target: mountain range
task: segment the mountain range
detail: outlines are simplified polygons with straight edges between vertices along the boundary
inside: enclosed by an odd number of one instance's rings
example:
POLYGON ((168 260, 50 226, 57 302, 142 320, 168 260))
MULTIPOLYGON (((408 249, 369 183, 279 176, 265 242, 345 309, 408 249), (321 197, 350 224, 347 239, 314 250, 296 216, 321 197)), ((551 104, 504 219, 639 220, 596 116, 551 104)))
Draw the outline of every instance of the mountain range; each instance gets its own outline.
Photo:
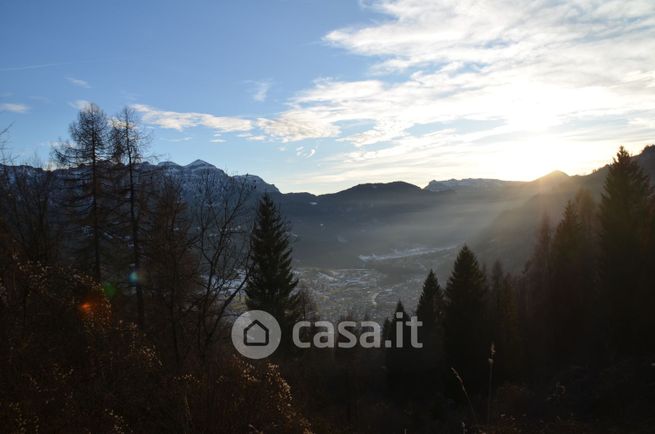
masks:
MULTIPOLYGON (((283 211, 291 223, 297 241, 295 246, 298 263, 310 266, 355 267, 366 265, 363 258, 400 257, 403 251, 409 256, 420 256, 420 252, 429 252, 468 243, 478 252, 484 261, 492 261, 501 257, 510 270, 517 271, 521 269, 531 250, 536 229, 545 213, 554 225, 558 222, 566 202, 582 187, 588 190, 599 201, 608 165, 588 175, 570 176, 562 172, 554 172, 530 182, 506 181, 491 179, 473 179, 432 181, 424 188, 403 182, 358 185, 338 193, 319 195, 304 193, 275 194, 283 211)), ((634 157, 651 179, 655 179, 655 147, 650 146, 634 157)))
MULTIPOLYGON (((556 224, 567 200, 571 199, 580 188, 586 188, 599 200, 608 165, 588 175, 569 176, 562 172, 554 172, 530 182, 508 181, 489 179, 433 180, 424 188, 401 181, 385 183, 361 184, 336 193, 317 195, 306 193, 283 193, 274 185, 255 175, 237 175, 231 178, 252 185, 257 193, 269 193, 279 204, 291 227, 296 262, 299 266, 355 268, 402 257, 418 257, 467 243, 477 249, 485 262, 503 258, 510 270, 518 271, 529 253, 536 228, 545 213, 556 224)), ((155 167, 180 179, 186 192, 192 194, 193 180, 209 171, 222 180, 230 178, 224 171, 201 159, 183 166, 172 162, 142 163, 143 171, 155 167)), ((655 179, 655 146, 648 146, 634 157, 651 179, 655 179)), ((41 170, 22 165, 22 170, 41 170)))
MULTIPOLYGON (((609 165, 602 167, 587 175, 570 176, 562 172, 554 172, 530 182, 506 181, 491 179, 433 180, 424 188, 404 182, 361 184, 336 193, 317 195, 306 193, 281 193, 277 187, 254 175, 231 176, 207 162, 198 160, 184 166, 169 162, 143 163, 142 170, 157 168, 181 180, 185 196, 193 198, 194 181, 204 174, 210 173, 221 179, 231 179, 253 185, 255 193, 251 204, 254 210, 256 197, 265 192, 272 196, 289 222, 294 252, 295 267, 304 285, 311 287, 325 310, 332 306, 335 312, 343 312, 343 304, 378 308, 372 315, 386 315, 398 298, 406 300, 410 306, 428 269, 434 269, 442 282, 446 280, 456 253, 463 244, 468 244, 483 263, 489 266, 499 258, 508 271, 521 272, 533 248, 536 230, 545 214, 555 226, 559 220, 567 201, 573 198, 580 189, 588 189, 596 201, 600 200, 609 165)), ((647 146, 640 154, 633 157, 650 177, 655 181, 655 146, 647 146)), ((22 171, 40 171, 28 166, 21 166, 22 171)))

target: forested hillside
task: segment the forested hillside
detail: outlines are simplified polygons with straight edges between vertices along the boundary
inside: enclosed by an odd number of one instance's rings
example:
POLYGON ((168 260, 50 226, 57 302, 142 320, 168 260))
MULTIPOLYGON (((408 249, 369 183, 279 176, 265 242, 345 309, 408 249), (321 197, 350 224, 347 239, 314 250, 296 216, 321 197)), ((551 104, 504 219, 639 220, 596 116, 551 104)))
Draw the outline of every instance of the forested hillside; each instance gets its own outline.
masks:
MULTIPOLYGON (((148 163, 148 136, 129 108, 111 117, 92 104, 81 111, 70 127, 72 141, 58 144, 52 156, 56 170, 36 169, 7 162, 0 168, 0 422, 3 432, 332 432, 649 432, 654 424, 655 344, 655 196, 653 192, 653 146, 634 158, 621 147, 609 165, 588 176, 571 177, 558 172, 530 183, 508 183, 433 192, 409 184, 363 185, 332 195, 282 194, 258 177, 231 177, 201 161, 184 168, 148 163), (347 262, 365 249, 410 248, 454 243, 454 260, 429 266, 420 289, 409 281, 404 289, 419 301, 395 300, 381 329, 388 347, 297 348, 288 337, 297 321, 311 321, 303 339, 330 338, 320 329, 320 302, 297 278, 293 267, 324 258, 328 263, 347 262), (264 360, 248 360, 234 351, 229 332, 236 315, 249 308, 274 313, 283 330, 282 344, 275 354, 264 360), (397 343, 411 341, 410 316, 423 323, 418 334, 423 347, 398 347, 397 343)), ((341 319, 363 321, 348 303, 341 304, 341 319)), ((361 324, 350 331, 360 339, 368 330, 361 324)), ((402 287, 403 273, 394 276, 402 287)))

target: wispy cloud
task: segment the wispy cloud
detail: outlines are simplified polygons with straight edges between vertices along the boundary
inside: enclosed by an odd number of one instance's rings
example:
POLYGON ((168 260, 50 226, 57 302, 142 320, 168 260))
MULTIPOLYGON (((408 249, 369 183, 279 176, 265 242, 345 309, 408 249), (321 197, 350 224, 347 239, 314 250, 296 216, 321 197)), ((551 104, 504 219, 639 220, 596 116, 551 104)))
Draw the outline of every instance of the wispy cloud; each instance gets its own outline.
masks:
POLYGON ((142 104, 135 104, 130 107, 142 114, 142 118, 145 123, 157 126, 162 128, 173 129, 180 131, 193 127, 202 126, 213 129, 218 132, 235 132, 250 131, 253 127, 253 121, 237 117, 230 117, 216 116, 211 114, 191 112, 177 112, 160 110, 150 106, 142 104))
POLYGON ((299 106, 298 109, 288 111, 273 119, 261 118, 257 119, 257 126, 266 134, 272 138, 280 140, 283 142, 298 141, 310 138, 322 138, 335 137, 339 135, 340 129, 330 115, 317 110, 305 109, 299 106))
POLYGON ((655 50, 655 4, 647 1, 550 2, 518 6, 510 1, 486 1, 433 2, 421 0, 376 1, 372 7, 389 16, 389 20, 364 27, 335 30, 324 37, 326 41, 354 53, 378 59, 372 68, 376 73, 395 72, 393 80, 340 81, 325 79, 317 81, 314 87, 298 94, 291 102, 293 108, 272 122, 273 126, 289 117, 299 121, 291 128, 274 128, 272 132, 287 140, 340 135, 343 122, 368 121, 372 127, 341 138, 359 146, 389 141, 406 136, 411 127, 461 119, 498 120, 518 131, 540 131, 572 120, 655 110, 652 88, 655 84, 655 58, 649 54, 655 50), (398 73, 407 78, 398 81, 398 73))
POLYGON ((616 137, 612 146, 645 138, 643 128, 649 126, 651 135, 655 133, 652 123, 642 121, 655 117, 655 21, 655 2, 643 0, 620 0, 520 3, 505 0, 478 1, 381 0, 366 4, 388 18, 361 26, 334 30, 324 37, 328 44, 371 59, 370 79, 351 81, 323 78, 289 100, 289 109, 271 120, 259 120, 258 125, 268 134, 284 142, 331 137, 360 149, 375 145, 375 151, 360 150, 334 156, 333 169, 336 177, 362 176, 362 170, 373 176, 417 169, 424 174, 435 169, 435 159, 443 159, 443 149, 452 152, 466 150, 471 169, 483 164, 473 154, 497 153, 507 158, 509 150, 545 148, 567 144, 568 152, 588 160, 599 155, 586 145, 595 142, 598 148, 611 145, 605 138, 616 137), (559 141, 549 145, 544 138, 559 141), (584 155, 578 149, 592 151, 584 155), (590 125, 607 127, 586 128, 590 125))
MULTIPOLYGON (((364 76, 357 79, 323 77, 289 97, 278 113, 249 117, 222 116, 206 113, 166 111, 142 104, 134 105, 148 125, 181 131, 198 126, 216 130, 215 142, 223 141, 222 133, 243 133, 238 139, 279 142, 275 145, 303 159, 315 156, 317 150, 305 141, 330 139, 339 153, 321 151, 321 169, 311 178, 317 182, 326 182, 397 178, 418 182, 428 180, 438 169, 442 176, 461 176, 465 166, 470 176, 529 176, 557 163, 560 169, 578 172, 582 166, 593 167, 620 142, 635 147, 655 132, 655 81, 655 3, 651 0, 588 0, 521 2, 506 0, 371 0, 363 6, 374 10, 384 18, 326 33, 324 43, 348 55, 362 56, 371 65, 364 76), (510 155, 538 165, 514 164, 511 173, 506 172, 510 155), (557 151, 567 154, 567 161, 550 161, 557 151)), ((246 82, 253 101, 267 101, 271 80, 246 82)))
POLYGON ((194 138, 191 136, 186 136, 184 137, 172 139, 164 139, 165 141, 170 142, 176 143, 183 142, 187 142, 192 140, 194 138))
MULTIPOLYGON (((620 142, 635 152, 653 139, 655 125, 655 75, 655 2, 642 0, 576 1, 562 3, 553 0, 520 4, 504 0, 480 1, 376 0, 365 5, 388 18, 357 26, 335 30, 325 35, 325 43, 371 60, 369 77, 355 81, 323 77, 287 100, 287 109, 275 116, 257 119, 255 126, 270 138, 284 143, 326 138, 354 146, 351 151, 325 153, 317 170, 286 181, 305 186, 308 178, 321 190, 332 190, 328 185, 400 179, 421 184, 435 177, 481 176, 528 180, 555 168, 578 174, 607 162, 620 142)), ((308 149, 304 143, 293 148, 300 159, 308 149)))
POLYGON ((307 159, 312 157, 316 154, 316 149, 314 148, 307 148, 304 146, 300 146, 296 148, 296 156, 307 159))
POLYGON ((69 102, 69 106, 70 106, 78 110, 84 110, 92 104, 90 101, 79 99, 81 100, 76 100, 72 102, 69 102))
POLYGON ((262 102, 266 100, 268 96, 268 93, 272 85, 272 80, 250 80, 245 82, 251 86, 250 92, 253 100, 258 102, 262 102))
POLYGON ((86 81, 81 79, 70 77, 65 78, 72 84, 79 87, 88 89, 91 88, 90 84, 86 81))
POLYGON ((5 112, 22 113, 26 113, 31 108, 27 105, 19 103, 0 103, 0 112, 5 111, 5 112))
MULTIPOLYGON (((388 16, 389 20, 370 26, 335 30, 326 35, 325 40, 355 53, 370 56, 379 56, 382 60, 375 66, 380 69, 398 70, 417 66, 450 64, 456 62, 485 65, 516 60, 519 64, 531 59, 540 62, 557 63, 551 55, 564 54, 558 61, 576 60, 571 70, 583 65, 585 59, 569 59, 570 50, 588 55, 601 54, 604 61, 612 55, 597 50, 598 46, 624 46, 625 42, 636 39, 646 42, 653 25, 654 4, 647 0, 600 0, 559 2, 550 0, 517 4, 509 0, 482 1, 466 0, 454 2, 411 0, 384 0, 372 2, 371 7, 388 16)), ((633 47, 629 52, 645 54, 644 47, 633 47)), ((589 65, 581 71, 582 75, 590 68, 595 69, 598 65, 589 65)), ((632 59, 631 66, 638 65, 637 59, 632 59)), ((626 52, 621 57, 629 57, 626 52)))
POLYGON ((61 62, 57 63, 48 63, 38 64, 26 65, 16 66, 4 67, 0 67, 0 72, 8 72, 28 70, 39 69, 68 65, 69 65, 75 62, 61 62))

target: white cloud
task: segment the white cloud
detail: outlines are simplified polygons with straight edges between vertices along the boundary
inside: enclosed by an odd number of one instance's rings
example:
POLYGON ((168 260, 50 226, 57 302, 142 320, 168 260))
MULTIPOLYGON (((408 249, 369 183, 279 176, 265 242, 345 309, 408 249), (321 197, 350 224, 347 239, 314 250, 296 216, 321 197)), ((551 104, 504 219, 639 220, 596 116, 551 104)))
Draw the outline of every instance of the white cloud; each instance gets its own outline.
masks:
POLYGON ((79 87, 88 89, 92 87, 90 85, 87 81, 71 77, 67 77, 66 79, 72 84, 79 87))
POLYGON ((651 118, 649 119, 638 117, 629 121, 630 125, 632 125, 638 127, 642 127, 655 130, 655 121, 651 118))
POLYGON ((352 81, 323 78, 289 100, 289 109, 273 119, 258 120, 258 125, 266 133, 284 142, 333 137, 362 149, 376 144, 376 151, 359 150, 335 156, 333 171, 343 177, 350 166, 354 176, 362 176, 360 170, 381 170, 386 174, 420 165, 425 171, 434 170, 434 158, 443 158, 443 151, 490 149, 501 153, 513 148, 506 145, 520 139, 523 147, 549 146, 542 139, 546 137, 589 150, 585 143, 607 146, 606 137, 615 137, 614 146, 646 137, 643 127, 650 126, 653 135, 655 128, 644 120, 655 116, 655 3, 645 0, 584 0, 565 2, 549 1, 529 2, 469 0, 379 0, 368 6, 389 17, 362 26, 335 30, 325 35, 325 42, 372 60, 371 79, 352 81), (607 128, 591 128, 587 126, 606 124, 607 128), (639 131, 631 129, 631 123, 642 127, 639 131))
POLYGON ((185 112, 163 111, 144 104, 135 104, 131 106, 135 111, 140 112, 144 123, 158 126, 162 128, 173 129, 180 131, 193 127, 202 126, 213 129, 218 132, 235 132, 248 131, 252 129, 253 125, 252 121, 237 117, 227 117, 215 116, 210 114, 190 112, 185 112))
POLYGON ((275 119, 271 119, 261 118, 257 119, 257 126, 266 134, 283 142, 296 141, 311 138, 320 138, 335 137, 339 135, 340 131, 339 127, 335 125, 335 121, 330 114, 322 112, 319 110, 307 110, 303 108, 298 108, 283 113, 275 119))
POLYGON ((300 146, 296 148, 296 156, 307 159, 310 158, 315 155, 316 151, 316 149, 314 148, 310 148, 308 149, 304 147, 306 146, 300 146))
POLYGON ((440 65, 455 62, 486 64, 516 60, 521 62, 527 59, 542 61, 541 57, 595 41, 625 40, 635 35, 645 41, 648 37, 643 31, 653 26, 654 4, 648 0, 591 0, 562 2, 548 1, 518 3, 510 0, 482 1, 476 0, 440 1, 418 0, 383 0, 372 3, 373 8, 389 17, 387 21, 370 26, 335 30, 324 37, 326 41, 362 55, 384 57, 377 67, 383 69, 402 69, 418 65, 435 64, 440 65))
POLYGON ((268 93, 272 85, 272 80, 262 80, 260 81, 247 81, 252 87, 250 91, 254 101, 261 102, 265 101, 267 99, 268 93))
POLYGON ((25 113, 28 111, 30 107, 24 104, 16 103, 0 103, 0 112, 4 111, 16 113, 25 113))
POLYGON ((184 137, 172 139, 163 139, 166 141, 176 143, 183 142, 187 142, 192 140, 194 138, 191 136, 186 136, 184 137))
POLYGON ((75 100, 77 101, 70 102, 69 105, 70 106, 78 110, 84 110, 92 104, 90 101, 84 100, 75 100))
MULTIPOLYGON (((358 81, 324 77, 288 99, 285 109, 279 114, 252 119, 163 111, 144 105, 135 106, 149 124, 180 130, 201 125, 221 132, 242 132, 247 140, 275 140, 283 144, 312 139, 334 139, 340 148, 351 143, 353 149, 322 159, 326 163, 316 175, 316 182, 348 181, 395 177, 408 180, 410 175, 428 179, 438 169, 445 176, 458 176, 466 165, 469 176, 511 176, 524 166, 538 172, 552 164, 548 156, 560 151, 568 155, 561 168, 576 173, 574 163, 589 168, 611 157, 611 149, 621 143, 634 147, 652 140, 655 127, 649 119, 655 119, 655 4, 652 0, 590 0, 518 2, 507 0, 376 0, 366 5, 387 17, 352 27, 334 30, 324 37, 326 43, 345 52, 371 59, 369 74, 358 81), (525 159, 514 167, 501 167, 511 154, 525 159)), ((253 82, 252 99, 265 101, 271 82, 253 82)), ((313 156, 317 150, 304 146, 288 147, 300 156, 313 156)))

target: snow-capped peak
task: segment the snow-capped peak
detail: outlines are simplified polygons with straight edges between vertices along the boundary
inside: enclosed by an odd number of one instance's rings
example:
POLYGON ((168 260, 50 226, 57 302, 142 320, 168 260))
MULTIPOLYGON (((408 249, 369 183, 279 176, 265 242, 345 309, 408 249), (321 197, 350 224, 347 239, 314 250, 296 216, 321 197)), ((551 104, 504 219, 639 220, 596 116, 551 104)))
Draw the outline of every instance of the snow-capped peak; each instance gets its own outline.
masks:
POLYGON ((185 168, 190 169, 215 169, 217 168, 213 165, 202 160, 198 159, 185 166, 185 168))
POLYGON ((486 189, 499 187, 505 184, 508 181, 504 181, 496 179, 474 178, 468 178, 464 179, 457 179, 443 180, 439 181, 435 180, 431 181, 425 188, 426 191, 439 192, 464 188, 473 188, 486 189))

